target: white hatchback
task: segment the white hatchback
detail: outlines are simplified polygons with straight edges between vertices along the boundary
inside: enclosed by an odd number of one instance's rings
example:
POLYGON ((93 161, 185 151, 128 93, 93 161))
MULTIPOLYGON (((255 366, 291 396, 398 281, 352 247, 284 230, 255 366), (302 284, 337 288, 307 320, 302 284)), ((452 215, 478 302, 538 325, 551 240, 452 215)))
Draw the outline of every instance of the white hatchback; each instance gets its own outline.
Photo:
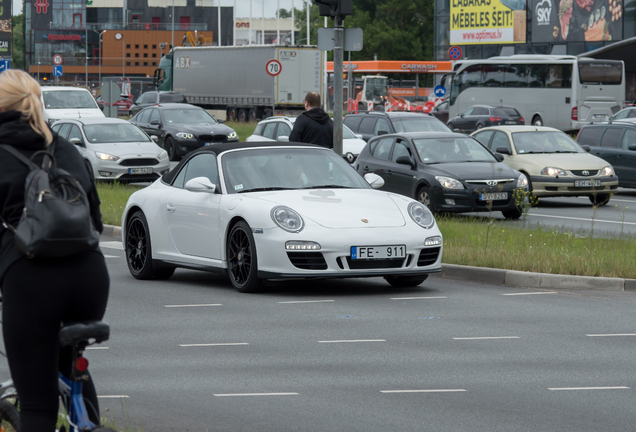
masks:
POLYGON ((58 86, 43 86, 41 99, 43 106, 44 119, 51 125, 59 120, 90 118, 104 118, 106 117, 89 91, 83 88, 58 86))

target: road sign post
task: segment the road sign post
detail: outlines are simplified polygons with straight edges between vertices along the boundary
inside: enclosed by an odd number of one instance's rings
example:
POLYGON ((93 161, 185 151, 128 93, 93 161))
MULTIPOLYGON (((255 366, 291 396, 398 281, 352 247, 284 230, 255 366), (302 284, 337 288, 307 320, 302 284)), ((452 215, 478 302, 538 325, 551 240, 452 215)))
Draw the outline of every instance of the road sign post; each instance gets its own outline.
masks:
POLYGON ((58 77, 64 76, 63 75, 63 66, 61 66, 55 65, 57 66, 53 66, 53 76, 58 77))
POLYGON ((61 55, 57 54, 55 55, 54 55, 52 59, 55 66, 56 65, 62 65, 63 61, 63 57, 61 55))
POLYGON ((446 92, 446 88, 440 85, 436 85, 434 89, 434 93, 437 98, 442 98, 445 96, 446 92))
POLYGON ((266 64, 266 71, 269 75, 273 77, 273 94, 274 96, 272 102, 272 116, 275 112, 275 107, 277 94, 276 89, 276 78, 282 71, 282 65, 279 61, 275 59, 270 59, 266 64))

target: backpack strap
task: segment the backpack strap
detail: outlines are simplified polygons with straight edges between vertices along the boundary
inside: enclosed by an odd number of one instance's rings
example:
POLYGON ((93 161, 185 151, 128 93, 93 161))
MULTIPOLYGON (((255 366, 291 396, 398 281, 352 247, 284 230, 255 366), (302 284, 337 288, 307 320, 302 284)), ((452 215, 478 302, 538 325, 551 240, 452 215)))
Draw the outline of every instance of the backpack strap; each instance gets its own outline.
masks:
POLYGON ((0 148, 1 148, 10 153, 19 160, 26 165, 32 170, 38 169, 40 168, 29 159, 13 147, 5 144, 0 144, 0 148))

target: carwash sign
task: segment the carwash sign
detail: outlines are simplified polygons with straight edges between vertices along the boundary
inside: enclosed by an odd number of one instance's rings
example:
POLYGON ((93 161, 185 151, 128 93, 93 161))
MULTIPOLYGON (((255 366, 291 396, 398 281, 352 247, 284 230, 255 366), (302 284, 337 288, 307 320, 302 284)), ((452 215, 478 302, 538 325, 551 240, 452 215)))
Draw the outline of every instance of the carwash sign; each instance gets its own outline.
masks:
POLYGON ((525 1, 519 0, 451 0, 451 22, 450 41, 452 45, 517 43, 524 43, 526 39, 526 20, 525 1))

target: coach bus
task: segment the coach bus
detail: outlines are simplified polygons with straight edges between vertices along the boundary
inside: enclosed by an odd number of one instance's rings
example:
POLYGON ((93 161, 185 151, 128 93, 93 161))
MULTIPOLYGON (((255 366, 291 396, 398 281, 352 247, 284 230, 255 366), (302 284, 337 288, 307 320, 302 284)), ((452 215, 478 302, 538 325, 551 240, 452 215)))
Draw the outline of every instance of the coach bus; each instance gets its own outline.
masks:
POLYGON ((520 112, 527 124, 551 126, 565 131, 579 130, 583 125, 603 121, 623 108, 625 100, 625 69, 623 61, 613 60, 600 60, 570 56, 546 55, 514 55, 494 57, 483 60, 471 60, 459 61, 454 65, 455 73, 452 79, 449 100, 449 118, 459 115, 474 105, 512 106, 520 112))

